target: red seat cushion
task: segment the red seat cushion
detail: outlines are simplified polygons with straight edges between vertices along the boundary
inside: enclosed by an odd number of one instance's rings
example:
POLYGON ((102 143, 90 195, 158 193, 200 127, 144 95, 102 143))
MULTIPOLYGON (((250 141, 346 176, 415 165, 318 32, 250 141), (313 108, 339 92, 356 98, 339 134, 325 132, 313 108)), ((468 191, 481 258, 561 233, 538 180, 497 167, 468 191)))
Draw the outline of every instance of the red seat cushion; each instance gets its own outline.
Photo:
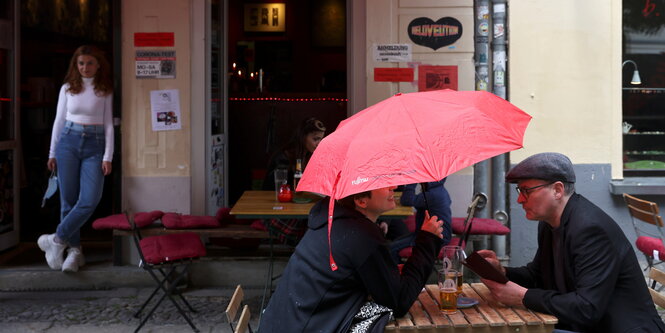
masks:
POLYGON ((151 224, 158 219, 160 219, 164 214, 163 212, 158 210, 153 210, 155 211, 147 212, 139 212, 134 215, 134 221, 137 227, 138 228, 142 228, 147 226, 151 224))
POLYGON ((188 258, 194 258, 206 255, 206 250, 197 233, 182 233, 180 234, 172 234, 147 237, 140 240, 140 248, 147 263, 156 264, 188 258))
POLYGON ((220 227, 220 223, 218 221, 216 217, 208 216, 181 215, 177 213, 165 213, 162 217, 162 223, 166 228, 173 229, 181 229, 204 228, 216 228, 220 227))
POLYGON ((665 259, 665 248, 662 241, 657 238, 645 236, 639 236, 636 241, 636 247, 642 252, 646 255, 650 257, 657 257, 654 255, 654 251, 657 251, 659 260, 665 259))
POLYGON ((235 223, 235 218, 234 216, 230 214, 230 208, 226 207, 221 207, 217 209, 216 216, 215 216, 217 220, 222 226, 227 224, 234 223, 235 223))
MULTIPOLYGON (((470 235, 505 235, 510 233, 510 229, 498 221, 493 219, 479 218, 473 218, 470 233, 470 235)), ((452 220, 452 228, 454 234, 463 234, 464 230, 464 224, 465 218, 453 217, 452 220)))
POLYGON ((250 225, 251 228, 256 230, 267 231, 269 231, 268 230, 265 224, 262 220, 254 220, 250 225))
POLYGON ((132 230, 129 222, 124 214, 115 214, 103 218, 99 218, 94 221, 92 225, 94 229, 98 230, 109 229, 132 230))

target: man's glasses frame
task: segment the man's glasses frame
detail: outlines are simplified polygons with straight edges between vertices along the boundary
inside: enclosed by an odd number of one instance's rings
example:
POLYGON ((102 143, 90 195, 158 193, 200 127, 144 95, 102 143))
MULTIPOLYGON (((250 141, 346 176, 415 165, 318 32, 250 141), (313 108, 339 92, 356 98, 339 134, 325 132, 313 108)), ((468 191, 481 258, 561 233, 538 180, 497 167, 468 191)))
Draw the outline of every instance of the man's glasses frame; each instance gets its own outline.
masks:
POLYGON ((539 188, 545 187, 553 184, 557 182, 556 181, 552 181, 552 182, 547 183, 527 188, 520 188, 519 186, 515 188, 518 194, 518 196, 523 195, 525 199, 528 199, 530 193, 539 188))

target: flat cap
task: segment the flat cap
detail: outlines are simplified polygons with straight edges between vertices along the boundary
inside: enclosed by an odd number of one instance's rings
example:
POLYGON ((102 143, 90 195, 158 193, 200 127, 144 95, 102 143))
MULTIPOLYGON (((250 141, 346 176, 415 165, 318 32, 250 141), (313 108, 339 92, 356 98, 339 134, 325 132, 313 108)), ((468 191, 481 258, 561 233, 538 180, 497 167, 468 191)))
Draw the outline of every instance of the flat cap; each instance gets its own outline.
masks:
POLYGON ((560 153, 548 152, 533 155, 527 158, 513 167, 505 176, 506 182, 512 183, 516 183, 521 180, 526 179, 538 179, 574 183, 576 179, 572 163, 568 157, 560 153))

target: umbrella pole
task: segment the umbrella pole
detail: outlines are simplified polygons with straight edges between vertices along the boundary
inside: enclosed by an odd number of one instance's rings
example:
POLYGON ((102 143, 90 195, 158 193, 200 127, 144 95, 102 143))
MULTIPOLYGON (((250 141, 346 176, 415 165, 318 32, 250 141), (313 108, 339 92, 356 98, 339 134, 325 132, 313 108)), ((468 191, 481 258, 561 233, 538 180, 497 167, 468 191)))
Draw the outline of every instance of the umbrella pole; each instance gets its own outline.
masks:
POLYGON ((429 207, 426 194, 428 188, 428 184, 425 182, 421 183, 420 183, 422 191, 425 204, 425 207, 428 212, 429 212, 429 207))

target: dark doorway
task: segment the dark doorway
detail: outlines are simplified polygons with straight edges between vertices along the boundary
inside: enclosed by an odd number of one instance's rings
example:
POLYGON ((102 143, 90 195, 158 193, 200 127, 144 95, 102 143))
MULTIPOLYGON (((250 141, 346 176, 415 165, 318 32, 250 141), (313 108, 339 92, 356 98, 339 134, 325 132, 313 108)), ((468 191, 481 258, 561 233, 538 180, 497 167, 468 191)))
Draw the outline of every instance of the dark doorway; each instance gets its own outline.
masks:
POLYGON ((239 0, 230 0, 228 11, 228 46, 229 90, 228 116, 229 172, 229 202, 232 206, 245 190, 260 189, 270 157, 287 143, 302 120, 314 116, 324 123, 328 133, 332 132, 347 115, 346 88, 346 0, 286 0, 279 3, 250 3, 239 0), (263 12, 272 14, 264 17, 263 12))
MULTIPOLYGON (((115 54, 119 54, 114 45, 114 28, 119 8, 119 1, 105 0, 80 1, 76 0, 53 1, 21 1, 21 40, 20 44, 21 64, 20 88, 21 100, 21 138, 22 156, 21 171, 20 240, 24 242, 34 242, 40 234, 53 233, 60 220, 60 207, 58 194, 49 199, 44 207, 40 208, 49 175, 46 165, 59 91, 73 53, 80 45, 91 44, 100 48, 105 52, 113 67, 118 68, 118 62, 115 58, 115 54)), ((112 174, 106 177, 103 196, 91 220, 118 211, 120 187, 120 146, 118 133, 116 133, 115 151, 112 174)), ((110 240, 109 234, 94 231, 89 222, 81 229, 83 241, 110 240)), ((119 76, 114 74, 114 115, 119 115, 119 76)))

